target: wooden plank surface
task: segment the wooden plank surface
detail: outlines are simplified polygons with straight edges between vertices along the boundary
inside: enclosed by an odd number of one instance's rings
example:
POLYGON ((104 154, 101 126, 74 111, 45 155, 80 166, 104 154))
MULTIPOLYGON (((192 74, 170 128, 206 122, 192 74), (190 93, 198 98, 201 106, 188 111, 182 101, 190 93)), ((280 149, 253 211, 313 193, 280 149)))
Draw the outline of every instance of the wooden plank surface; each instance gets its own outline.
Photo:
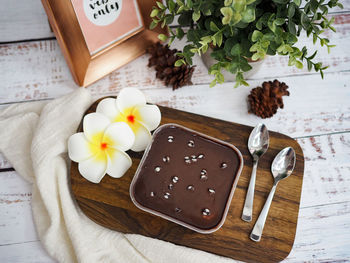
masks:
MULTIPOLYGON (((38 41, 0 45, 0 70, 3 76, 2 88, 0 91, 0 103, 7 103, 26 100, 34 100, 48 98, 66 93, 76 87, 65 62, 56 40, 50 40, 46 41, 38 41), (21 79, 16 76, 19 71, 21 74, 21 79), (17 68, 16 74, 12 69, 17 68)), ((93 85, 89 87, 93 94, 101 96, 104 95, 110 95, 125 86, 151 88, 163 86, 162 82, 155 79, 155 73, 153 69, 147 68, 148 55, 139 58, 131 63, 112 73, 93 85)), ((313 46, 311 40, 307 39, 303 36, 300 40, 300 46, 307 45, 311 51, 318 49, 319 53, 318 60, 330 66, 326 73, 349 71, 350 51, 348 44, 350 41, 350 14, 337 14, 335 27, 339 32, 327 31, 325 35, 331 39, 337 46, 333 48, 330 55, 325 48, 320 48, 319 45, 313 46)), ((320 75, 313 72, 308 73, 306 69, 302 70, 287 66, 289 60, 285 57, 275 56, 271 56, 266 58, 262 68, 252 79, 259 80, 266 78, 279 78, 289 76, 312 74, 320 75)), ((193 84, 208 86, 213 77, 207 74, 207 70, 198 56, 197 56, 194 62, 197 66, 193 76, 193 84)), ((185 42, 177 42, 174 46, 181 46, 185 42)), ((253 86, 257 84, 250 82, 253 86)))
MULTIPOLYGON (((325 33, 337 47, 328 55, 324 49, 320 50, 320 59, 331 66, 323 82, 316 73, 301 72, 285 66, 287 59, 280 57, 268 57, 263 68, 254 77, 249 88, 232 89, 233 83, 227 83, 209 90, 208 85, 211 79, 199 58, 194 61, 198 64, 193 80, 196 85, 183 88, 173 92, 154 78, 154 71, 146 67, 148 56, 141 57, 119 70, 113 73, 89 88, 96 99, 108 95, 116 95, 121 88, 128 86, 139 87, 144 91, 151 102, 162 105, 249 125, 255 125, 260 119, 246 113, 246 106, 244 98, 250 89, 260 84, 263 80, 277 78, 283 80, 290 86, 291 96, 285 99, 285 109, 266 122, 270 130, 283 132, 297 139, 305 154, 305 174, 297 234, 293 249, 285 262, 350 262, 350 252, 348 248, 350 241, 350 214, 349 210, 350 188, 349 177, 350 165, 349 161, 350 149, 349 122, 350 118, 349 87, 349 22, 350 0, 343 0, 344 10, 335 10, 337 34, 325 33)), ((12 103, 34 100, 51 99, 67 93, 76 88, 55 40, 31 41, 35 39, 53 38, 39 0, 26 0, 10 1, 0 0, 0 20, 0 44, 0 58, 0 109, 12 103), (22 43, 11 43, 11 41, 26 41, 22 43)), ((5 172, 12 166, 0 154, 0 199, 4 201, 0 205, 0 262, 51 262, 37 239, 31 219, 30 198, 24 196, 31 194, 28 185, 12 178, 19 176, 14 172, 5 172), (12 235, 10 243, 5 242, 12 235), (12 202, 18 199, 24 202, 12 202)), ((301 42, 314 49, 311 42, 302 37, 301 42)))

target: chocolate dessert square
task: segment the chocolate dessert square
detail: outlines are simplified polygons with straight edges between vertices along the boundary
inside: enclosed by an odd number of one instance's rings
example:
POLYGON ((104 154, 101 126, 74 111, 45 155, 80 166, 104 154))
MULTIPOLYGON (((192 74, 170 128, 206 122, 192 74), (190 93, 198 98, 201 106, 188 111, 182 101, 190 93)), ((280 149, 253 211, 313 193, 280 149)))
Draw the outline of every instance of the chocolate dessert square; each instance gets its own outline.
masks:
POLYGON ((221 227, 226 217, 229 207, 243 164, 243 158, 238 149, 227 143, 175 124, 167 124, 158 128, 153 135, 153 141, 146 150, 131 184, 130 189, 130 195, 132 200, 137 207, 143 210, 159 216, 201 233, 212 233, 221 227))

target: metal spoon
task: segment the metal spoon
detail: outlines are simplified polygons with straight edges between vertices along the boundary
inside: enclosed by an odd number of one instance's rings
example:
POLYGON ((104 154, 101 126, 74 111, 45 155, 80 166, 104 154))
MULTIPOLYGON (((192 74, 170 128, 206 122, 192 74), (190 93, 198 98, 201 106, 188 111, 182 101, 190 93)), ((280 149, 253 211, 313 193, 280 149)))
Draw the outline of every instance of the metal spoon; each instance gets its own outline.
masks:
POLYGON ((255 184, 256 178, 256 174, 258 163, 259 158, 267 151, 269 144, 269 136, 267 128, 264 124, 260 123, 253 130, 250 135, 248 142, 248 148, 253 158, 253 167, 247 192, 244 206, 242 215, 241 219, 249 223, 252 219, 253 204, 255 184))
POLYGON ((296 158, 295 153, 293 148, 287 147, 280 151, 274 159, 271 167, 271 171, 274 178, 274 183, 268 197, 251 233, 250 237, 252 240, 257 242, 260 241, 265 223, 269 210, 278 182, 288 177, 292 172, 294 170, 296 158))

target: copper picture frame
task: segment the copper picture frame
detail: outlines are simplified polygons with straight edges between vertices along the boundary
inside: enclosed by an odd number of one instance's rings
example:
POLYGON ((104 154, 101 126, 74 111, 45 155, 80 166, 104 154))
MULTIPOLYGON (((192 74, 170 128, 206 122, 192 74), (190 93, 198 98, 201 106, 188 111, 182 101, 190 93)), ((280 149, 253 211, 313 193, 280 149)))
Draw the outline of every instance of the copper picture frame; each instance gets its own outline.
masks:
POLYGON ((137 0, 144 26, 142 30, 136 32, 130 37, 123 41, 119 41, 115 42, 94 54, 90 53, 86 44, 83 33, 79 24, 78 19, 74 10, 71 0, 41 0, 47 14, 49 21, 74 79, 76 83, 80 86, 86 87, 118 68, 126 64, 132 60, 145 53, 147 47, 153 43, 158 41, 158 33, 168 34, 166 30, 159 27, 159 26, 150 31, 149 26, 152 21, 150 14, 152 10, 152 6, 156 5, 156 0, 137 0))

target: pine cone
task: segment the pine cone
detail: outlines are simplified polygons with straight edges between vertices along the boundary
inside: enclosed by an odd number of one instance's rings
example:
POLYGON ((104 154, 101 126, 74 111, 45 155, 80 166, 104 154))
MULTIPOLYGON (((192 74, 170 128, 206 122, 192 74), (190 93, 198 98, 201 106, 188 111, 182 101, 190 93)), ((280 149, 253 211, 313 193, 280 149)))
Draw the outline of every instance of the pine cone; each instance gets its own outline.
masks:
POLYGON ((175 62, 181 58, 175 54, 178 52, 175 48, 171 50, 166 44, 165 46, 158 42, 148 48, 147 51, 151 56, 149 59, 148 67, 155 66, 156 73, 156 77, 164 81, 166 85, 172 85, 173 89, 174 90, 185 85, 192 85, 191 78, 194 70, 194 66, 184 65, 179 66, 181 67, 175 67, 175 62))
POLYGON ((269 118, 273 116, 277 112, 278 108, 284 108, 282 96, 286 95, 289 96, 288 86, 284 82, 280 83, 276 78, 274 81, 264 82, 261 87, 259 87, 252 89, 250 95, 248 95, 249 113, 253 113, 258 116, 262 118, 269 118))

